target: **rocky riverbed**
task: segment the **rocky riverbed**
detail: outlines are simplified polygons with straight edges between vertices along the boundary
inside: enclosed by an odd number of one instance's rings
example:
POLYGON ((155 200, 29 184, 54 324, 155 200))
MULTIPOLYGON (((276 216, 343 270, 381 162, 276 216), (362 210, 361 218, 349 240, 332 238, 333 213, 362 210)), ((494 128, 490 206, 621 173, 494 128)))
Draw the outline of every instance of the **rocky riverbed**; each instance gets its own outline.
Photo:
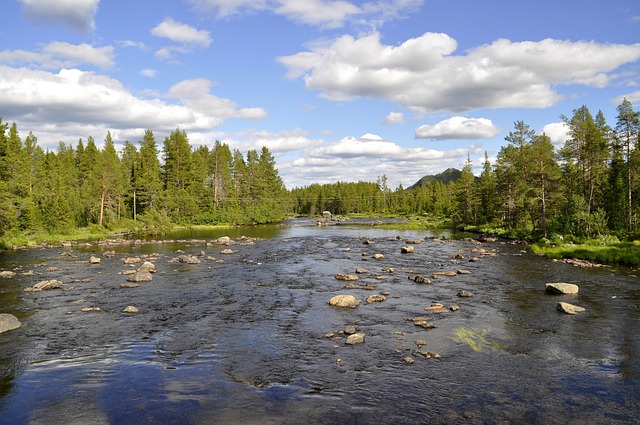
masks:
POLYGON ((395 423, 628 423, 640 420, 640 283, 633 269, 584 269, 531 256, 520 246, 502 242, 448 241, 418 234, 400 236, 373 230, 325 233, 326 226, 305 235, 293 231, 274 238, 217 238, 145 243, 109 243, 57 247, 4 254, 0 268, 15 274, 0 279, 1 313, 15 315, 23 326, 0 335, 0 424, 123 423, 395 423), (578 294, 548 295, 546 283, 565 282, 580 285, 578 294), (555 309, 562 301, 585 309, 573 316, 555 309), (44 281, 57 282, 51 289, 33 290, 44 281))

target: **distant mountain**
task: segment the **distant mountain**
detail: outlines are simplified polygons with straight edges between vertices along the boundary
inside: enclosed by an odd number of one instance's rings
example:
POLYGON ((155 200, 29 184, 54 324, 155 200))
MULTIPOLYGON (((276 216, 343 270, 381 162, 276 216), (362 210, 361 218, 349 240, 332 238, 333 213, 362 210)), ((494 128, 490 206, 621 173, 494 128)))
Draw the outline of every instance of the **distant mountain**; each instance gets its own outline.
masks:
POLYGON ((418 188, 424 186, 432 185, 435 181, 439 181, 445 184, 458 180, 462 173, 460 170, 453 168, 448 168, 448 169, 439 174, 433 175, 428 175, 423 177, 413 185, 406 190, 414 190, 418 188))

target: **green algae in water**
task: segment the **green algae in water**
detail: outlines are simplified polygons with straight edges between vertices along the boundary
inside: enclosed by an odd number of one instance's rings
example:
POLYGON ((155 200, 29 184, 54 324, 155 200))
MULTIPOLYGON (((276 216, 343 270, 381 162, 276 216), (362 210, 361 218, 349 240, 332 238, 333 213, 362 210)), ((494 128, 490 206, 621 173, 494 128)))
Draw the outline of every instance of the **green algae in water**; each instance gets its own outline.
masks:
POLYGON ((473 351, 482 352, 486 350, 500 349, 503 347, 499 343, 490 341, 487 337, 490 331, 487 329, 480 329, 460 327, 454 330, 454 341, 460 343, 468 345, 473 351))

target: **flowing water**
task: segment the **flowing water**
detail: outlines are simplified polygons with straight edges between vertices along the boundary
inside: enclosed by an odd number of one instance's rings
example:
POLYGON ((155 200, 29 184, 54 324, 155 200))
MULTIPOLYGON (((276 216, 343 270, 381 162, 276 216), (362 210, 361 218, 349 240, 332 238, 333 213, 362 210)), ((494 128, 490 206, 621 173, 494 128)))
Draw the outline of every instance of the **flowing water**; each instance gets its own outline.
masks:
POLYGON ((639 423, 640 419, 640 283, 637 270, 614 267, 583 269, 537 257, 523 251, 523 247, 499 242, 441 241, 428 232, 385 230, 359 225, 315 226, 304 220, 285 225, 230 229, 205 234, 178 234, 172 243, 155 242, 124 246, 90 246, 6 252, 0 256, 0 269, 18 271, 16 278, 0 280, 0 313, 11 313, 20 318, 23 327, 0 335, 0 424, 347 424, 462 423, 547 424, 639 423), (154 258, 157 270, 152 281, 127 289, 123 259, 130 256, 154 258), (575 282, 581 287, 578 296, 553 296, 543 293, 546 282, 575 282), (339 309, 326 303, 336 294, 351 294, 364 301, 356 309, 339 309), (335 279, 336 273, 354 273, 357 268, 367 269, 355 283, 376 289, 344 289, 346 282, 335 279), (471 273, 435 277, 432 284, 419 285, 407 277, 463 269, 471 273), (22 291, 45 278, 63 280, 64 288, 39 292, 22 291), (343 329, 350 324, 366 335, 363 344, 347 345, 343 329), (556 311, 556 304, 562 300, 584 307, 586 311, 573 317, 556 311), (173 262, 178 250, 195 255, 205 252, 201 263, 192 265, 173 262), (230 247, 203 244, 225 234, 240 242, 230 247), (437 328, 425 329, 406 319, 424 315, 437 328), (420 239, 413 253, 402 254, 403 239, 420 239), (437 313, 424 310, 435 302, 460 310, 437 313), (366 297, 383 292, 387 301, 366 304, 366 297), (266 237, 246 245, 241 235, 266 237), (90 255, 101 256, 101 264, 89 266, 90 255), (121 311, 130 304, 140 310, 133 315, 121 311), (473 292, 473 297, 457 297, 459 289, 473 292), (417 351, 437 353, 441 358, 426 358, 417 351), (82 312, 84 307, 100 307, 100 312, 82 312), (221 254, 228 247, 236 253, 221 254), (103 255, 114 249, 115 257, 103 255))

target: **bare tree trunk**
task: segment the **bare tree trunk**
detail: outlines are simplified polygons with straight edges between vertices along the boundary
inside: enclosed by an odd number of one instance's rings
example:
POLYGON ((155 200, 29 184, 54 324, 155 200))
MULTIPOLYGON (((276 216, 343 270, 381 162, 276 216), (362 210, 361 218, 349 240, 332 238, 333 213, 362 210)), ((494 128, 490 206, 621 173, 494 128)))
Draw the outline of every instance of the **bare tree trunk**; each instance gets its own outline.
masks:
POLYGON ((105 199, 105 193, 104 189, 103 189, 101 197, 100 212, 99 221, 99 225, 102 226, 103 224, 104 205, 105 199))

